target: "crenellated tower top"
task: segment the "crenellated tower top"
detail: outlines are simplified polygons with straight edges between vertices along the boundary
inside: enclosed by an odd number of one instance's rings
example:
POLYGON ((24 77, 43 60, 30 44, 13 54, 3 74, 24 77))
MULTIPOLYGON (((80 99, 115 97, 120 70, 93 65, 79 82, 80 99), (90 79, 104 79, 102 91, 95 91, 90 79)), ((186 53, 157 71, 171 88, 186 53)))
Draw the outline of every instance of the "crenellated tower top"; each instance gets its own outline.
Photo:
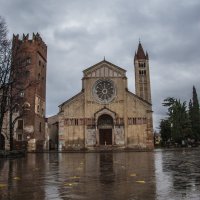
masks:
POLYGON ((19 34, 15 35, 13 33, 13 38, 12 42, 13 50, 26 49, 30 49, 30 51, 33 47, 35 49, 36 47, 38 51, 46 61, 47 53, 47 46, 43 40, 42 39, 39 33, 33 33, 32 36, 32 38, 29 38, 29 34, 23 34, 21 39, 20 40, 19 34))

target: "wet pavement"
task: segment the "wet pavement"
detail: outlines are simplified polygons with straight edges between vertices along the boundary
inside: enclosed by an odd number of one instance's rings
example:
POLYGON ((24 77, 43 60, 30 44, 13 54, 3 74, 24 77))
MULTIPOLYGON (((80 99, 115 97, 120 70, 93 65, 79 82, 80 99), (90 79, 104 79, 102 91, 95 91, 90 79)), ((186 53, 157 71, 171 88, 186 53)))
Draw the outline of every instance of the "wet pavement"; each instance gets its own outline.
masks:
POLYGON ((5 160, 0 160, 0 200, 8 199, 17 200, 62 200, 78 199, 95 200, 110 200, 114 199, 118 200, 168 200, 193 199, 200 200, 200 149, 182 149, 177 151, 171 150, 157 150, 153 152, 132 152, 110 153, 60 153, 28 154, 25 158, 5 160))

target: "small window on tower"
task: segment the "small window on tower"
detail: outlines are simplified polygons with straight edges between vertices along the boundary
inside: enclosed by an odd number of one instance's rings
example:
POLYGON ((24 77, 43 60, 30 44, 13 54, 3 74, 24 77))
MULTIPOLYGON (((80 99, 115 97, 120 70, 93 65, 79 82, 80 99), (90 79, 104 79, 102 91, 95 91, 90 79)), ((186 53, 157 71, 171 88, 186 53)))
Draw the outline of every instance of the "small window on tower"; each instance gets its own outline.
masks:
POLYGON ((22 134, 18 134, 18 141, 21 141, 22 139, 22 134))
POLYGON ((145 63, 139 63, 139 67, 141 68, 145 68, 145 63))
POLYGON ((41 61, 39 59, 39 67, 41 65, 41 61))
POLYGON ((24 91, 20 91, 19 95, 20 97, 24 97, 24 91))
POLYGON ((19 120, 18 121, 18 129, 22 130, 23 128, 23 120, 21 119, 19 120))
POLYGON ((39 72, 38 77, 38 79, 39 81, 41 76, 39 72))
POLYGON ((39 132, 43 131, 42 130, 42 125, 40 121, 39 126, 39 132))
POLYGON ((29 64, 31 64, 31 58, 29 56, 26 61, 27 66, 29 64))

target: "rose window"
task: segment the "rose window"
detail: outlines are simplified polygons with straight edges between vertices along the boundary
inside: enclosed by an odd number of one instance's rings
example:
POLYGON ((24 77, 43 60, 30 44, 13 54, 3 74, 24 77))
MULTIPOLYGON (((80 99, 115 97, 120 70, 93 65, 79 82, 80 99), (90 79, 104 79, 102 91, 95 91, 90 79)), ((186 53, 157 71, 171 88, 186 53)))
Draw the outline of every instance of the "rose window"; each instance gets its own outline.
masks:
POLYGON ((98 80, 95 84, 93 88, 93 94, 96 100, 100 101, 102 103, 108 103, 112 101, 115 96, 115 88, 113 82, 110 80, 98 80))

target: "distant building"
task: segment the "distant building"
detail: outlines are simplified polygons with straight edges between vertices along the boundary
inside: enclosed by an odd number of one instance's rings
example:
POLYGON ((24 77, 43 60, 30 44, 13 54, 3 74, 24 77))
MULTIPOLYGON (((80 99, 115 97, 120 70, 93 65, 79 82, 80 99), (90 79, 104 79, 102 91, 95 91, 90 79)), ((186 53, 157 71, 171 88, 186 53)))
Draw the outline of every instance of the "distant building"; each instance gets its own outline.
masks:
POLYGON ((46 146, 45 144, 46 150, 58 150, 58 115, 54 115, 56 116, 52 116, 48 118, 47 117, 46 126, 46 146))
POLYGON ((159 132, 158 134, 155 130, 154 135, 154 144, 155 146, 159 146, 161 143, 161 136, 159 132))
POLYGON ((59 106, 58 121, 58 132, 59 150, 72 150, 87 149, 94 150, 107 147, 126 149, 124 148, 137 149, 152 149, 154 144, 152 118, 151 90, 150 83, 149 60, 148 53, 145 54, 140 42, 134 58, 135 76, 135 82, 136 94, 134 94, 128 90, 126 72, 124 69, 104 60, 88 68, 83 71, 82 86, 82 90, 76 95, 64 102, 59 106))

